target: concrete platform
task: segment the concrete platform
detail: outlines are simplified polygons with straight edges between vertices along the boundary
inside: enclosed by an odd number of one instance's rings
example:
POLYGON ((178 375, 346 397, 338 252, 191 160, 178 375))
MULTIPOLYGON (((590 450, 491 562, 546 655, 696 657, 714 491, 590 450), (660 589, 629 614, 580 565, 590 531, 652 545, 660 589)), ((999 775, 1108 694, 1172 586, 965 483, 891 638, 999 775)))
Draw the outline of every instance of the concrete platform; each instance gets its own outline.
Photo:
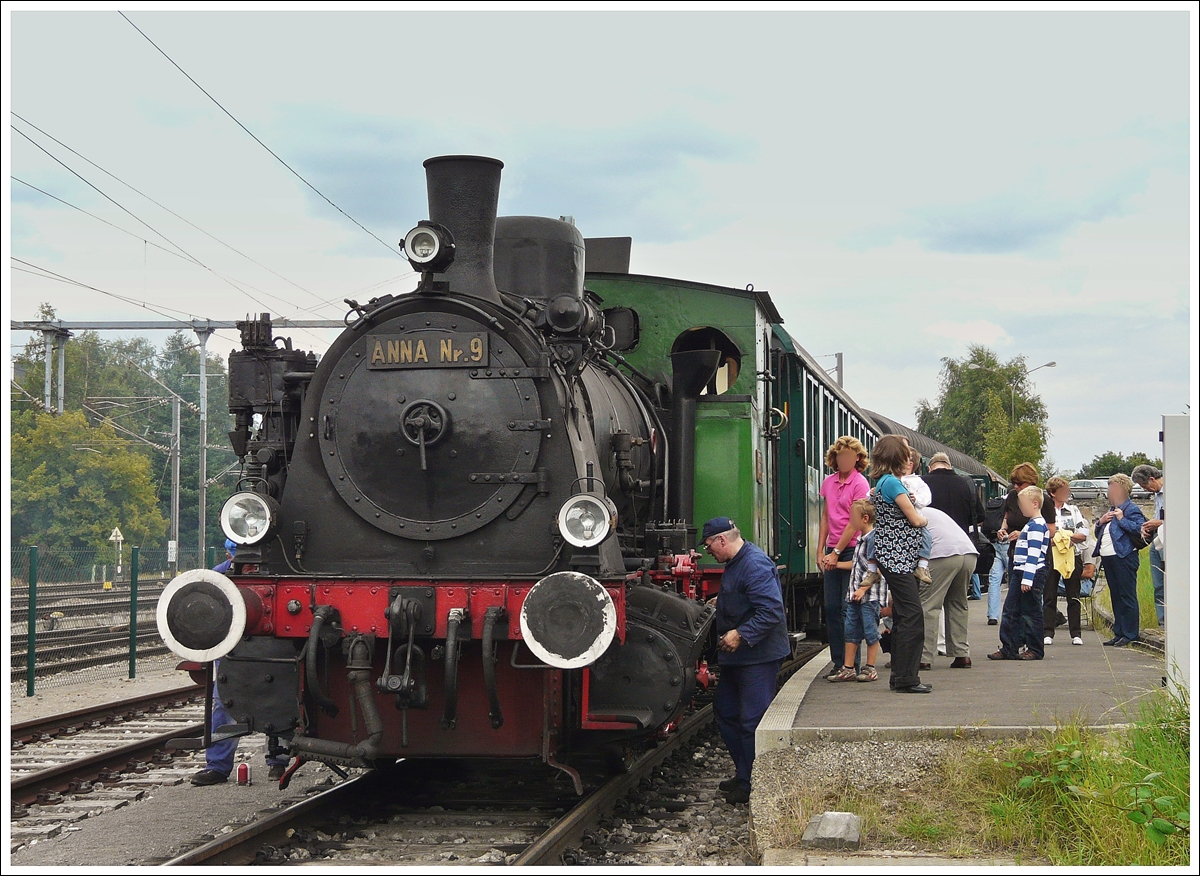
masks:
POLYGON ((999 737, 1022 735, 1077 718, 1099 727, 1127 724, 1136 715, 1138 700, 1148 692, 1161 688, 1165 658, 1141 649, 1103 647, 1101 636, 1093 630, 1083 629, 1084 646, 1073 646, 1065 627, 1059 627, 1043 661, 990 661, 986 656, 999 648, 998 626, 987 626, 986 599, 968 602, 970 615, 968 630, 973 668, 950 669, 950 657, 935 657, 932 669, 921 673, 921 680, 934 686, 933 693, 921 695, 897 694, 887 687, 888 670, 879 665, 880 680, 872 683, 829 683, 823 678, 831 669, 830 662, 813 660, 787 682, 760 723, 755 739, 758 753, 821 739, 850 740, 868 738, 910 739, 943 736, 999 737))

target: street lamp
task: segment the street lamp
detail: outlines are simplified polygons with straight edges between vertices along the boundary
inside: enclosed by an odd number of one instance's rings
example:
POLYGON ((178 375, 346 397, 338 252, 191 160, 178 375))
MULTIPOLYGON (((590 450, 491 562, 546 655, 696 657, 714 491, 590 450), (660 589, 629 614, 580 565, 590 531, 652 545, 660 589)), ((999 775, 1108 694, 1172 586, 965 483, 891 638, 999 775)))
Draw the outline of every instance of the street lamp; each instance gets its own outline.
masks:
MULTIPOLYGON (((1015 428, 1015 389, 1016 381, 1010 383, 1011 424, 1010 428, 1015 428)), ((1052 367, 1056 367, 1056 361, 1051 361, 1024 371, 1016 378, 1018 380, 1042 368, 1052 367)), ((994 369, 975 363, 967 363, 966 368, 972 370, 983 370, 994 371, 994 369)))

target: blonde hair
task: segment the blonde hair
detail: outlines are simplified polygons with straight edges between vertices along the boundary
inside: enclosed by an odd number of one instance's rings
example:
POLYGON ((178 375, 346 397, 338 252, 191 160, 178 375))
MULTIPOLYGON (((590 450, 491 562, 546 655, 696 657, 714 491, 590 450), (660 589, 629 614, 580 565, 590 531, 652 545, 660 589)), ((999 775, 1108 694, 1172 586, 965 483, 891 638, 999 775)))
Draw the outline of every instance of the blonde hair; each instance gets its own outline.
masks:
POLYGON ((1034 502, 1040 507, 1042 500, 1042 490, 1036 486, 1031 485, 1025 487, 1019 491, 1018 496, 1034 502))
POLYGON ((1070 486, 1064 478, 1057 476, 1050 478, 1046 485, 1046 491, 1052 494, 1064 487, 1070 486))
POLYGON ((866 499, 857 499, 851 505, 850 509, 851 521, 857 517, 863 515, 867 516, 870 523, 874 526, 876 519, 876 509, 873 503, 866 499))
POLYGON ((868 454, 863 444, 857 439, 851 436, 841 436, 828 448, 825 459, 827 467, 836 471, 837 467, 836 455, 841 451, 852 450, 858 455, 855 464, 855 470, 861 473, 867 469, 869 460, 868 454))
POLYGON ((1029 463, 1021 463, 1013 468, 1010 474, 1010 480, 1015 483, 1019 482, 1031 485, 1036 485, 1039 480, 1039 476, 1037 468, 1029 463))
POLYGON ((1127 498, 1131 495, 1134 487, 1132 479, 1129 476, 1122 473, 1118 473, 1109 477, 1108 482, 1110 486, 1116 484, 1124 490, 1127 498))

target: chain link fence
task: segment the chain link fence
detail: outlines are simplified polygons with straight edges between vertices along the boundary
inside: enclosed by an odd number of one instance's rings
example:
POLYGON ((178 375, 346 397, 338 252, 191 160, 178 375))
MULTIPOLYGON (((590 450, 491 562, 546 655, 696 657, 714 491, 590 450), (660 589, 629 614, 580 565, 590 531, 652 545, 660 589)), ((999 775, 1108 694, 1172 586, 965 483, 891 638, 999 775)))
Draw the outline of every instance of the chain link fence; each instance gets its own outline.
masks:
POLYGON ((115 549, 54 551, 30 547, 13 547, 10 558, 10 611, 11 693, 14 697, 76 684, 89 684, 109 679, 134 678, 146 660, 158 664, 171 658, 157 631, 156 610, 159 595, 177 572, 214 565, 213 552, 181 551, 177 562, 168 562, 166 550, 140 550, 124 546, 119 557, 115 549))

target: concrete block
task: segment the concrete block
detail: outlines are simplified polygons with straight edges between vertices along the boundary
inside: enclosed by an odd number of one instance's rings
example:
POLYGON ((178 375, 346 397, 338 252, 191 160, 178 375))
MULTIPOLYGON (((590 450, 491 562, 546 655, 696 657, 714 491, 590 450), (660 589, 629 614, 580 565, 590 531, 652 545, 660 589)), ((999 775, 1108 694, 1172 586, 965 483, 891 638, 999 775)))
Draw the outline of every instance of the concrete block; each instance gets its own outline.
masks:
POLYGON ((825 812, 811 817, 806 827, 802 841, 805 846, 826 849, 843 849, 856 850, 860 847, 861 837, 861 817, 848 812, 825 812))

